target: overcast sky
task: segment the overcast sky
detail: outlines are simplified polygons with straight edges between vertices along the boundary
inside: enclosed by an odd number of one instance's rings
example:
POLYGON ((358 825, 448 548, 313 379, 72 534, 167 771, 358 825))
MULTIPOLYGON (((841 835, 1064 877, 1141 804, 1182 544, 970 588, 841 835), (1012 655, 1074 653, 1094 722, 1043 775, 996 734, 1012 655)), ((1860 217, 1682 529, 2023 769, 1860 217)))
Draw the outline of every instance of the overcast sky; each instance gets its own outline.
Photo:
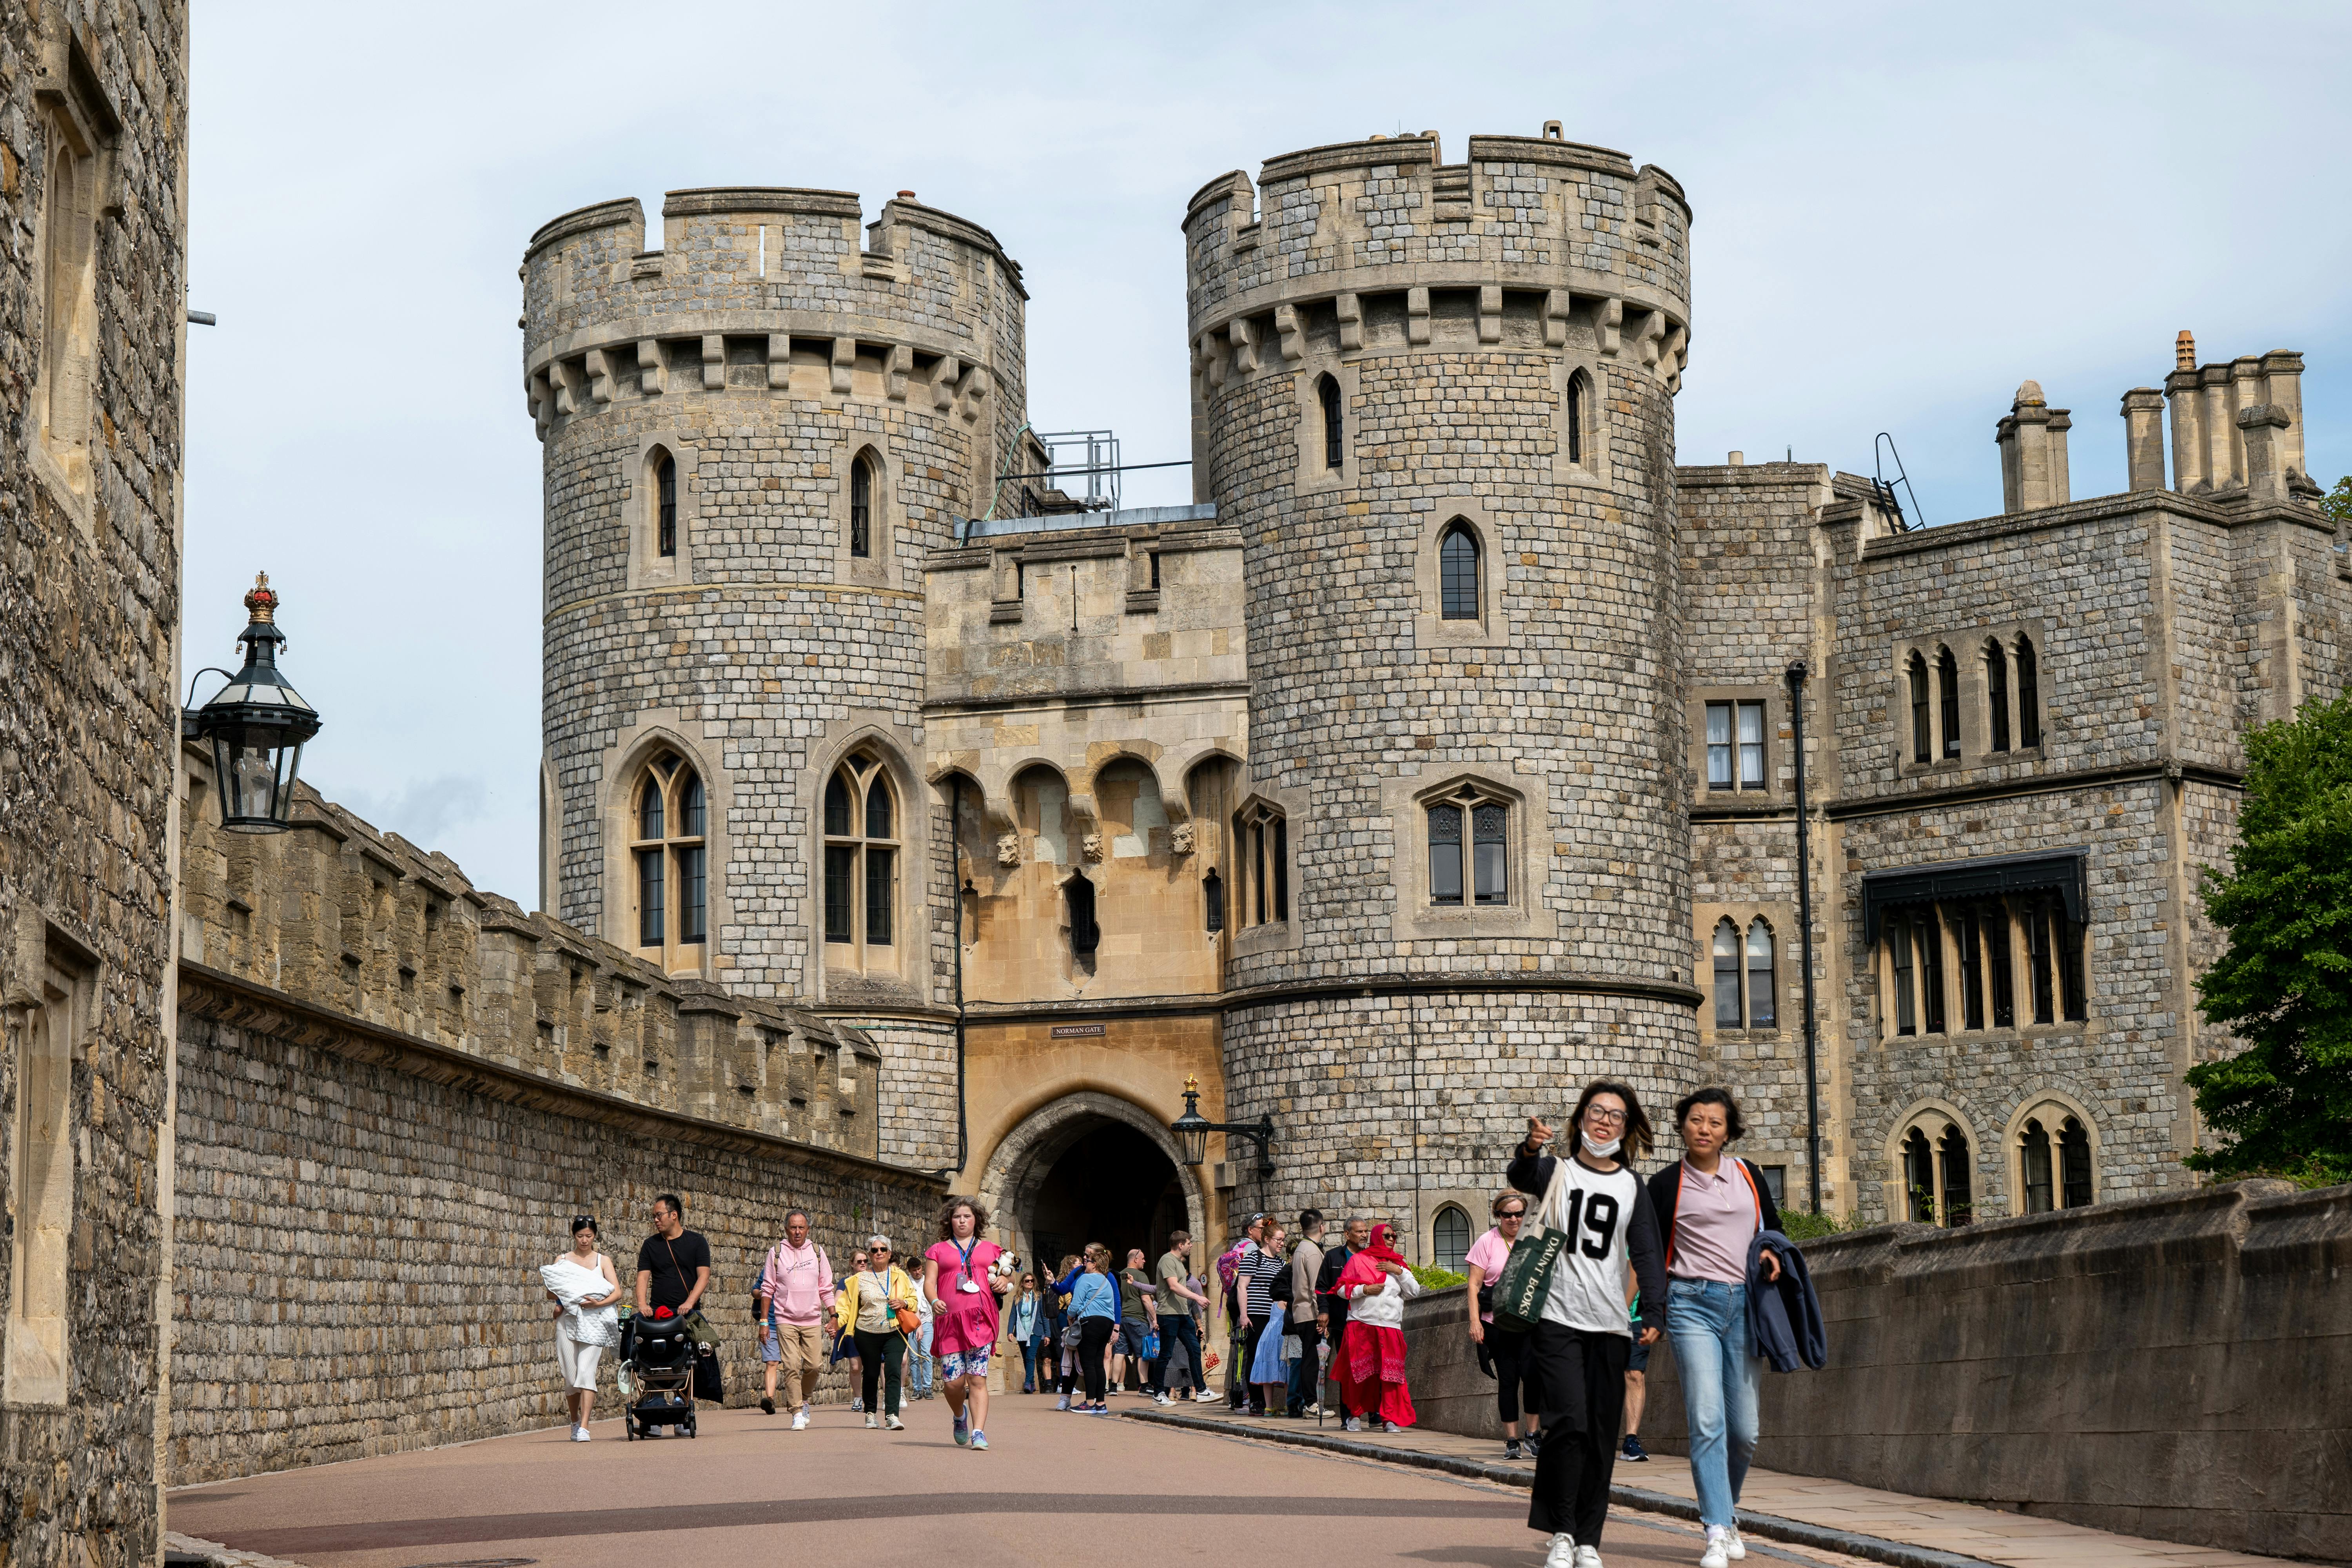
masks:
MULTIPOLYGON (((2184 325, 2208 361, 2282 347, 2304 350, 2310 461, 2324 481, 2352 468, 2346 68, 2352 9, 2339 5, 1933 6, 1255 5, 1137 7, 425 4, 372 8, 205 2, 194 16, 191 304, 221 321, 190 331, 185 667, 227 662, 252 572, 266 567, 283 595, 289 674, 327 718, 304 774, 372 821, 453 856, 480 886, 533 904, 540 687, 540 452, 521 390, 517 265, 537 226, 582 204, 635 195, 656 232, 664 190, 713 184, 803 185, 861 192, 869 216, 898 188, 991 228, 1026 271, 1031 414, 1039 427, 1113 426, 1130 463, 1188 456, 1181 220, 1188 195, 1219 173, 1310 144, 1434 128, 1453 161, 1474 132, 1537 133, 1544 121, 1675 174, 1693 202, 1693 350, 1677 415, 1683 461, 1794 456, 1868 474, 1877 431, 1895 436, 1930 523, 2000 510, 1992 425, 2027 376, 2075 416, 2070 457, 2078 498, 2123 489, 2122 391, 2160 382, 2184 325)), ((1190 499, 1181 470, 1133 478, 1129 503, 1190 499)))

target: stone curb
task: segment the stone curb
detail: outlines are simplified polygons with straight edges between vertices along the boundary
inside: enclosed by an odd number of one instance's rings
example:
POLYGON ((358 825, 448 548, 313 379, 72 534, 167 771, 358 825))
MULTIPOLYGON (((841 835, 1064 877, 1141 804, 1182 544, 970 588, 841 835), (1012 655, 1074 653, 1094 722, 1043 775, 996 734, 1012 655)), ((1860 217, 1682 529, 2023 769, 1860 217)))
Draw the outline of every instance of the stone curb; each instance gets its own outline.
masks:
POLYGON ((243 1551, 174 1531, 167 1531, 165 1538, 165 1561, 167 1564, 200 1564, 202 1568, 300 1568, 297 1564, 258 1553, 243 1551))
MULTIPOLYGON (((1316 1433, 1285 1430, 1277 1426, 1238 1427, 1227 1422, 1166 1411, 1124 1410, 1116 1413, 1127 1418, 1187 1429, 1247 1437, 1373 1460, 1391 1462, 1523 1488, 1532 1487, 1532 1472, 1502 1464, 1381 1446, 1316 1433)), ((1898 1568, 1997 1568, 1983 1560, 1742 1509, 1738 1516, 1742 1534, 1840 1552, 1898 1568)), ((1612 1485, 1612 1503, 1697 1522, 1697 1505, 1688 1499, 1621 1484, 1612 1485)))

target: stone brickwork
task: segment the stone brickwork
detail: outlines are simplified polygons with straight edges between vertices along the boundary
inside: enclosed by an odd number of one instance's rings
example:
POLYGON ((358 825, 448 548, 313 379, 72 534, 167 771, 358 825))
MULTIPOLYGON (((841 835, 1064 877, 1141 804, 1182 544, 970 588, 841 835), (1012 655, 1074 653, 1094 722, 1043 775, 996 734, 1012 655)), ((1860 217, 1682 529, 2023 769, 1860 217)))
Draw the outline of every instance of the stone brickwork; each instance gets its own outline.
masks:
POLYGON ((127 1565, 157 1559, 161 1512, 154 1445, 168 1384, 160 1286, 169 1267, 171 784, 177 711, 187 171, 187 6, 175 1, 126 8, 54 0, 0 10, 0 1172, 6 1219, 0 1265, 0 1399, 6 1406, 0 1472, 0 1558, 17 1564, 127 1565))
MULTIPOLYGON (((2352 1504, 2346 1467, 2332 1460, 2352 1439, 2341 1391, 2352 1371, 2352 1300, 2339 1282, 2352 1258, 2352 1186, 2297 1193, 2283 1182, 2243 1182, 2223 1187, 1980 1225, 1956 1234, 1907 1224, 1815 1241, 1806 1250, 1830 1340, 1825 1369, 1761 1378, 1759 1465, 1914 1495, 1949 1497, 2137 1536, 2294 1559, 2338 1558, 2352 1504)), ((1469 1355, 1459 1291, 1408 1304, 1405 1325, 1415 1406, 1439 1430, 1495 1435, 1493 1386, 1469 1355)), ((1671 1344, 1659 1345, 1650 1362, 1643 1440, 1667 1455, 1685 1451, 1685 1407, 1671 1344)))
POLYGON ((853 1026, 681 976, 472 887, 458 868, 302 791, 289 832, 258 837, 222 833, 205 752, 184 752, 173 1405, 167 1465, 180 1483, 498 1435, 559 1420, 562 1390, 535 1268, 565 1248, 571 1215, 596 1215, 625 1287, 654 1194, 675 1190, 714 1249, 710 1317, 725 1337, 730 1396, 749 1399, 758 1373, 748 1292, 789 1205, 809 1209, 819 1240, 842 1259, 873 1229, 910 1239, 934 1224, 939 1182, 877 1161, 885 1121, 938 1121, 938 1107, 884 1110, 877 1048, 853 1026))
POLYGON ((1688 329, 1682 239, 1689 216, 1672 180, 1612 153, 1556 141, 1474 138, 1467 166, 1447 169, 1430 138, 1317 149, 1213 182, 1194 197, 1185 223, 1198 438, 1195 476, 1242 537, 1251 628, 1252 741, 1241 800, 1284 813, 1293 858, 1288 914, 1239 933, 1227 975, 1226 1101, 1244 1119, 1271 1110, 1284 1131, 1269 1206, 1341 1203, 1419 1217, 1423 1195, 1486 1187, 1468 1152, 1536 1109, 1573 1105, 1575 1079, 1606 1071, 1664 1090, 1688 1079, 1695 1057, 1685 973, 1686 823, 1661 781, 1681 775, 1679 572, 1673 525, 1672 395, 1688 329), (1493 906, 1435 907, 1427 868, 1428 807, 1465 785, 1507 811, 1507 896, 1493 906), (1475 605, 1441 605, 1437 552, 1454 519, 1471 531, 1479 554, 1475 605), (1324 379, 1345 423, 1336 451, 1325 434, 1324 379))
MULTIPOLYGON (((947 1000, 929 889, 937 802, 921 784, 924 553, 951 542, 950 518, 981 511, 1024 416, 1024 295, 1017 268, 986 232, 900 195, 861 237, 859 201, 845 193, 733 188, 672 193, 664 205, 665 248, 648 252, 635 202, 609 203, 557 218, 532 238, 523 267, 528 399, 546 447, 546 711, 549 907, 586 931, 635 947, 639 933, 629 821, 646 766, 665 751, 695 767, 709 791, 708 940, 688 942, 673 916, 667 942, 644 951, 668 969, 725 981, 744 994, 850 1007, 879 1031, 908 1079, 945 1093, 927 1018, 947 1000), (898 940, 848 964, 822 937, 814 795, 855 746, 886 754, 908 852, 898 857, 898 940), (850 549, 853 465, 871 463, 865 553, 850 549), (674 463, 674 531, 663 553, 660 467, 674 463)), ((937 1160, 953 1145, 906 1126, 901 1155, 937 1160)))

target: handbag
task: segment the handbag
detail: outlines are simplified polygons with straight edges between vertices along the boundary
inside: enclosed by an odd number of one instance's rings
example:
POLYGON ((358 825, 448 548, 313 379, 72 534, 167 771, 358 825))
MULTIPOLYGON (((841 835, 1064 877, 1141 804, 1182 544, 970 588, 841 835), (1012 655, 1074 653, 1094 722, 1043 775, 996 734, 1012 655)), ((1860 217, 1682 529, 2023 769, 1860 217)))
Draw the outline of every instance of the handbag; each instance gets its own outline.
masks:
MULTIPOLYGON (((1493 1300, 1496 1327, 1510 1332, 1529 1332, 1541 1317, 1555 1267, 1570 1238, 1567 1233, 1541 1226, 1523 1229, 1496 1279, 1493 1300)), ((1564 1156, 1555 1157, 1555 1169, 1539 1210, 1547 1217, 1555 1211, 1554 1200, 1566 1175, 1564 1156)))
POLYGON ((919 1330, 921 1321, 919 1312, 916 1308, 897 1304, 894 1308, 894 1321, 898 1331, 911 1339, 919 1330))

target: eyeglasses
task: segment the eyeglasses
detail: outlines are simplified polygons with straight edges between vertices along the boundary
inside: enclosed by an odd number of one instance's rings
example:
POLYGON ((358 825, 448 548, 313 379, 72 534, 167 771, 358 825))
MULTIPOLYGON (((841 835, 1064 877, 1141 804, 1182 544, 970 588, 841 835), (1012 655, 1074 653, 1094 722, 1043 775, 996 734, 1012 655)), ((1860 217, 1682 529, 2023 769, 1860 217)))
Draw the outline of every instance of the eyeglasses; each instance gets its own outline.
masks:
POLYGON ((1622 1109, 1608 1109, 1596 1105, 1589 1106, 1585 1113, 1586 1119, 1596 1122, 1622 1124, 1627 1119, 1627 1112, 1622 1109))

